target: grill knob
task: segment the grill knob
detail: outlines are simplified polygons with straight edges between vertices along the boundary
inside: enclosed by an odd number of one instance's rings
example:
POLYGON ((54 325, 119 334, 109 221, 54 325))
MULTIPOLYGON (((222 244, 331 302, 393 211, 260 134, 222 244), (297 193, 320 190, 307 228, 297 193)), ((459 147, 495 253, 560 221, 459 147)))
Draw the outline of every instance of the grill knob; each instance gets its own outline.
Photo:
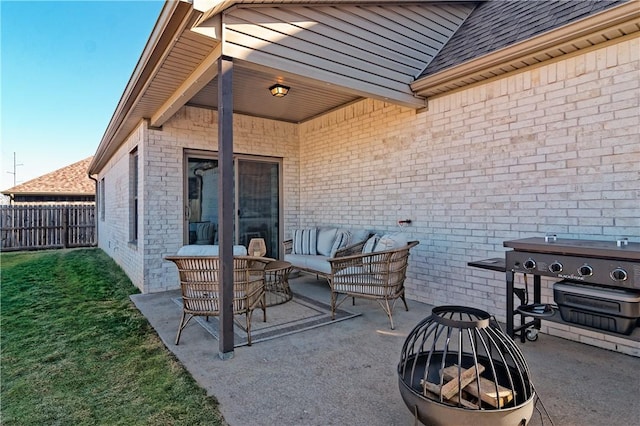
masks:
POLYGON ((536 262, 532 259, 529 259, 525 261, 523 265, 525 269, 529 270, 533 270, 535 267, 536 266, 536 262))
POLYGON ((578 270, 579 275, 588 277, 593 275, 593 269, 590 265, 586 264, 583 264, 578 270))
POLYGON ((556 261, 549 265, 549 271, 553 272, 554 273, 558 273, 562 271, 563 269, 563 268, 562 264, 556 261))
POLYGON ((628 278, 628 274, 627 273, 624 269, 620 268, 617 268, 610 273, 610 277, 615 281, 624 281, 628 278))

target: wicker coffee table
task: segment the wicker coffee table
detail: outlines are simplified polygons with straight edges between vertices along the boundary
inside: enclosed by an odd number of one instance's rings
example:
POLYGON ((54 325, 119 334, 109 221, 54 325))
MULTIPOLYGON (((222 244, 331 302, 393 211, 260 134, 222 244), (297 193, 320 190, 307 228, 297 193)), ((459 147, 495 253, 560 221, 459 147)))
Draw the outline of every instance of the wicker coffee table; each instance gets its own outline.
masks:
POLYGON ((292 265, 288 262, 278 260, 274 260, 265 266, 265 300, 266 306, 272 306, 281 304, 291 300, 293 296, 292 292, 289 286, 288 280, 292 265))

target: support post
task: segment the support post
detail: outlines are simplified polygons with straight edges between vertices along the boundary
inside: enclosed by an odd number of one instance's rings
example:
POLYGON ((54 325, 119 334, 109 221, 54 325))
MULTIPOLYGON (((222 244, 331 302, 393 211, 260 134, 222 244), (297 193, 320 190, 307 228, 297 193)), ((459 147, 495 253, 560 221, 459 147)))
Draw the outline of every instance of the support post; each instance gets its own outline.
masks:
POLYGON ((219 354, 221 359, 231 359, 234 353, 233 298, 233 255, 234 233, 233 221, 234 217, 233 194, 233 96, 232 88, 233 76, 233 62, 231 57, 221 56, 218 60, 218 144, 220 177, 218 189, 219 209, 219 248, 220 270, 220 307, 219 354))

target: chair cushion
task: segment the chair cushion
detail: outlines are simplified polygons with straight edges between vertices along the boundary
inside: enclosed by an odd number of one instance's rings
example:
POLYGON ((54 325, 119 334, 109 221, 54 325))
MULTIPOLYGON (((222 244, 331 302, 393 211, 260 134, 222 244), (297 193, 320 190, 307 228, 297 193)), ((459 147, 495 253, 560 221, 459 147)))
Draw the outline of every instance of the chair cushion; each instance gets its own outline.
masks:
POLYGON ((335 241, 337 232, 337 228, 323 228, 318 231, 317 240, 317 254, 325 256, 331 256, 331 252, 335 241))
POLYGON ((374 252, 378 252, 383 251, 390 250, 406 246, 408 243, 406 235, 402 233, 390 233, 388 234, 384 234, 375 245, 374 252))
MULTIPOLYGON (((178 250, 177 255, 180 256, 219 256, 219 245, 185 245, 178 250)), ((233 255, 247 255, 247 250, 245 246, 239 245, 233 245, 233 255)))
POLYGON ((309 255, 313 255, 317 254, 316 248, 317 242, 317 232, 316 228, 308 228, 304 229, 300 229, 294 230, 293 240, 293 244, 292 253, 297 254, 309 255))

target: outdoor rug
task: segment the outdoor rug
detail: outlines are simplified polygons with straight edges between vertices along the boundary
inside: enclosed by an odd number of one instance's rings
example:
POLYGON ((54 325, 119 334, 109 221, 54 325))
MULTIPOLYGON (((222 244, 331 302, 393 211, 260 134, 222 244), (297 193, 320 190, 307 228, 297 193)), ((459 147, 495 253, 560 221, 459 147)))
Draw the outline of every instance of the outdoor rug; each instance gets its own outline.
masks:
MULTIPOLYGON (((257 309, 253 312, 252 323, 252 344, 296 333, 356 317, 360 314, 341 309, 336 310, 335 320, 331 321, 331 311, 329 305, 301 295, 294 293, 293 299, 283 304, 267 307, 267 322, 263 322, 263 313, 261 309, 257 309)), ((203 317, 194 317, 191 322, 195 321, 206 330, 215 338, 219 340, 219 317, 209 317, 208 321, 203 317)), ((245 331, 234 322, 234 347, 247 346, 247 336, 245 331)), ((182 309, 182 298, 174 298, 173 301, 182 309)), ((244 315, 236 317, 243 325, 245 319, 244 315)))

